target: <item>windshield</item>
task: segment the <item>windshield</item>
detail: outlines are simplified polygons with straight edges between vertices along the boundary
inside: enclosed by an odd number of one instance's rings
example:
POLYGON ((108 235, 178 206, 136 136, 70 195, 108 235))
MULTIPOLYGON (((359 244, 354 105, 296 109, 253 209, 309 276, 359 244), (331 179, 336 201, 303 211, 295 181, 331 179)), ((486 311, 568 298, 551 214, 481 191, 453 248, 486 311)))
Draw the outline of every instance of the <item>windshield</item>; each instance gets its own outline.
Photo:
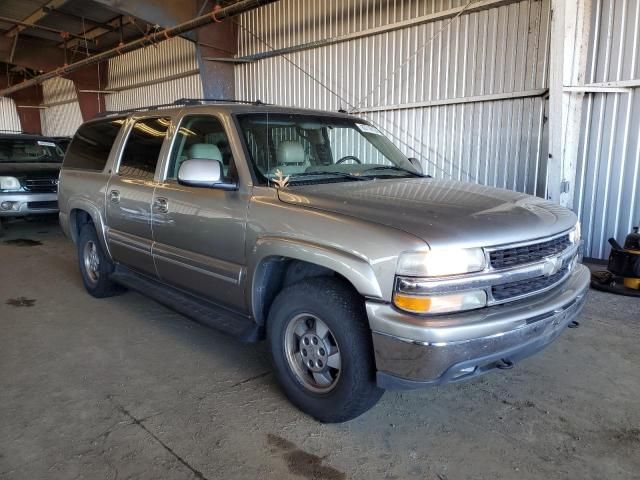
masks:
POLYGON ((55 143, 51 141, 20 138, 2 138, 0 141, 0 163, 61 163, 63 159, 64 153, 60 147, 55 143))
POLYGON ((265 183, 277 176, 279 172, 293 183, 300 182, 311 183, 327 181, 346 181, 421 175, 408 159, 383 135, 375 128, 358 119, 336 118, 312 115, 268 113, 238 115, 240 127, 258 178, 265 183))

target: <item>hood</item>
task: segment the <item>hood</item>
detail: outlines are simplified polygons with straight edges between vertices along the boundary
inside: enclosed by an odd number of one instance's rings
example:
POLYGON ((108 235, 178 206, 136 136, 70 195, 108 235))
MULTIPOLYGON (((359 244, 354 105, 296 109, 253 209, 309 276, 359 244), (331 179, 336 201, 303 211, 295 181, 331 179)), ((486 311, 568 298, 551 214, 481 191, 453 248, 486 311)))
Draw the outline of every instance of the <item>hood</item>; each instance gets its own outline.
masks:
POLYGON ((534 196, 501 189, 468 183, 427 178, 411 179, 393 179, 294 186, 278 192, 280 200, 286 203, 342 214, 402 230, 423 239, 433 248, 492 246, 535 239, 566 231, 575 225, 577 218, 571 211, 553 203, 534 196))
POLYGON ((57 178, 62 165, 62 163, 55 163, 51 162, 47 163, 29 163, 31 162, 20 163, 0 162, 0 175, 19 177, 21 178, 26 177, 32 178, 41 177, 49 178, 53 177, 57 178))

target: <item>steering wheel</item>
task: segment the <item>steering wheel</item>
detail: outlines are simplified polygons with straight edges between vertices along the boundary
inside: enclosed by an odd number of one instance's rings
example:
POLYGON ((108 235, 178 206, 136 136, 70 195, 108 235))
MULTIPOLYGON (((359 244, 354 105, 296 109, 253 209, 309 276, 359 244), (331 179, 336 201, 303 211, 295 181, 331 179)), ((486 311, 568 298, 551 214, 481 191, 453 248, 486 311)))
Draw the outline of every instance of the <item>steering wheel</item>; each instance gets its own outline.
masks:
POLYGON ((358 164, 362 164, 361 163, 360 159, 355 156, 351 155, 347 155, 339 159, 336 163, 336 165, 339 164, 341 164, 349 160, 352 160, 358 164))

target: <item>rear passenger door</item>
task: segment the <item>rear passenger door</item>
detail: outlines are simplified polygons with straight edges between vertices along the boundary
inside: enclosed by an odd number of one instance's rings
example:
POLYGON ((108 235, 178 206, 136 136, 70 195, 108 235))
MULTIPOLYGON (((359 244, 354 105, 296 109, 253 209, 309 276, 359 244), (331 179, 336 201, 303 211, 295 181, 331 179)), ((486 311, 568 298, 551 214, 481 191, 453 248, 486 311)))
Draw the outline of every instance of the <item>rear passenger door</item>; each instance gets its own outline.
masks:
POLYGON ((142 273, 155 277, 156 271, 151 251, 153 242, 151 226, 151 207, 155 185, 155 171, 171 120, 169 117, 155 117, 136 120, 132 126, 122 151, 117 169, 111 176, 106 194, 107 226, 108 224, 107 239, 112 256, 116 261, 142 273))

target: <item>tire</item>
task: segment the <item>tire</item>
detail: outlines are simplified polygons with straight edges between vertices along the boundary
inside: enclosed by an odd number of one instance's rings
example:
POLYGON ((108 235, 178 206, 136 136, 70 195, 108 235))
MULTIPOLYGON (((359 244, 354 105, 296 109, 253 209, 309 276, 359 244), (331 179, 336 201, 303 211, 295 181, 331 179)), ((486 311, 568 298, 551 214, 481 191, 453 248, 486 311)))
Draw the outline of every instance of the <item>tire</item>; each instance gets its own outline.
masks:
POLYGON ((78 240, 77 246, 78 260, 83 283, 88 293, 97 298, 106 298, 120 293, 124 289, 109 279, 109 275, 114 271, 113 265, 106 256, 99 241, 93 224, 87 223, 82 226, 78 240))
POLYGON ((331 277, 313 277, 290 286, 279 293, 271 306, 267 322, 267 337, 276 377, 287 398, 301 410, 323 423, 337 423, 350 420, 364 413, 377 403, 384 391, 376 386, 375 379, 375 366, 371 335, 362 298, 346 283, 331 277), (306 366, 309 361, 314 365, 315 373, 306 366), (329 329, 323 337, 324 328, 321 323, 329 329), (334 356, 337 350, 339 360, 334 356), (338 363, 339 369, 333 368, 338 363))

